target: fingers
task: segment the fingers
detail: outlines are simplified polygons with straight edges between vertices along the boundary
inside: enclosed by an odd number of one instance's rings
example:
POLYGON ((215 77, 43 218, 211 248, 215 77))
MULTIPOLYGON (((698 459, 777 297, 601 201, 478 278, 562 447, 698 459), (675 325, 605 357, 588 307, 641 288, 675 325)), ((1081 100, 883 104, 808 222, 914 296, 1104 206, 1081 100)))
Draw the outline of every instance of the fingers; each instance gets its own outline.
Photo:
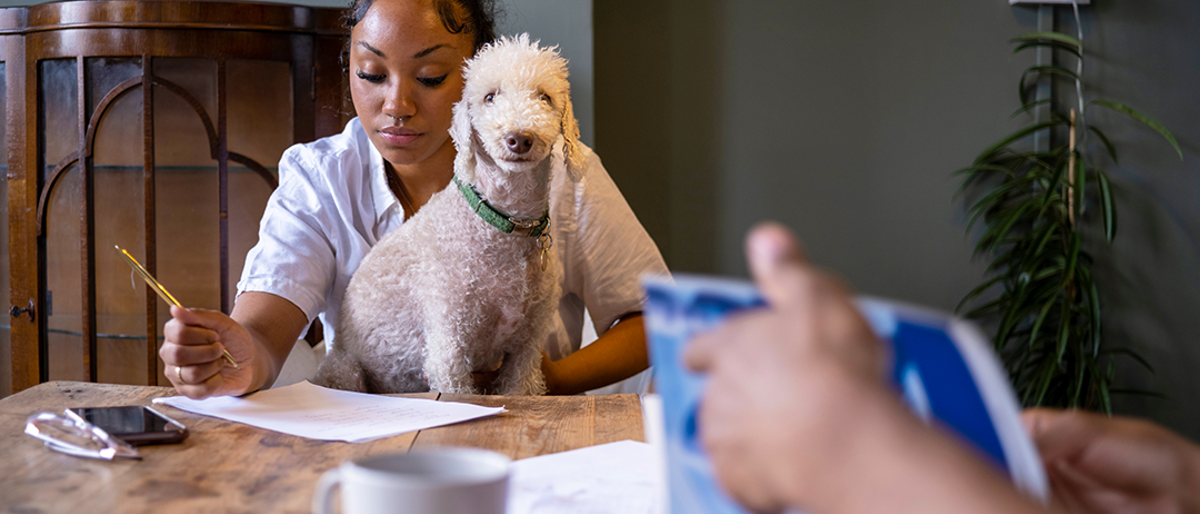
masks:
POLYGON ((747 238, 746 250, 751 272, 762 293, 769 303, 774 306, 789 305, 795 303, 803 293, 811 288, 812 278, 804 253, 795 237, 784 227, 776 223, 765 223, 753 229, 747 238))
POLYGON ((165 367, 164 372, 167 377, 176 387, 201 385, 215 376, 219 374, 224 365, 223 361, 218 360, 194 365, 176 366, 169 365, 165 367))
MULTIPOLYGON (((777 223, 769 222, 760 225, 751 231, 746 240, 746 251, 752 274, 762 294, 772 306, 790 305, 795 303, 794 299, 810 287, 811 277, 804 276, 810 271, 806 268, 804 253, 795 237, 784 227, 777 223)), ((721 342, 729 339, 726 328, 721 328, 694 338, 685 349, 683 357, 685 366, 696 372, 706 372, 715 360, 715 354, 722 346, 721 342)))
POLYGON ((210 366, 216 366, 220 370, 220 362, 201 366, 191 366, 180 368, 173 368, 177 371, 171 371, 171 366, 165 371, 177 392, 192 399, 203 399, 213 396, 222 390, 222 384, 225 378, 218 372, 214 372, 201 379, 192 377, 201 377, 208 372, 204 369, 210 366), (182 375, 183 379, 179 380, 182 375))
POLYGON ((208 329, 214 332, 221 332, 226 330, 236 323, 228 316, 218 311, 196 308, 185 308, 171 305, 170 310, 173 320, 181 323, 186 326, 201 327, 208 329))
POLYGON ((1060 410, 1040 408, 1025 411, 1022 415, 1022 421, 1038 449, 1044 462, 1049 462, 1062 458, 1068 458, 1084 450, 1100 431, 1100 425, 1088 414, 1075 410, 1060 410))
POLYGON ((169 366, 192 366, 210 363, 226 363, 223 357, 224 346, 218 342, 190 344, 182 344, 178 342, 169 342, 163 344, 159 351, 160 356, 165 364, 169 366))
POLYGON ((222 324, 220 317, 211 315, 213 311, 194 310, 172 306, 171 313, 173 317, 164 327, 164 342, 158 352, 165 365, 164 373, 174 386, 182 393, 192 397, 196 395, 205 396, 212 394, 203 385, 214 378, 227 363, 222 357, 226 347, 219 342, 219 332, 213 328, 220 328, 222 324))
POLYGON ((692 371, 699 373, 707 373, 716 359, 716 354, 720 346, 720 341, 726 340, 719 335, 724 331, 718 328, 717 330, 697 336, 690 341, 685 348, 682 356, 685 366, 692 371))

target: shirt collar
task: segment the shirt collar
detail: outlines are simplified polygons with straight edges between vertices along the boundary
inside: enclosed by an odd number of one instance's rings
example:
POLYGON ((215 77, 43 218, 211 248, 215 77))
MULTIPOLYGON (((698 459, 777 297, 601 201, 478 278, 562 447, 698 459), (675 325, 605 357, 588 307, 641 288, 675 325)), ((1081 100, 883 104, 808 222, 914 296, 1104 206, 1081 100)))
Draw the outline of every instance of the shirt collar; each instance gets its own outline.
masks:
POLYGON ((399 211, 403 208, 388 186, 384 164, 382 155, 368 138, 366 143, 369 148, 369 166, 370 180, 373 202, 375 210, 375 220, 377 226, 391 217, 404 218, 399 211))

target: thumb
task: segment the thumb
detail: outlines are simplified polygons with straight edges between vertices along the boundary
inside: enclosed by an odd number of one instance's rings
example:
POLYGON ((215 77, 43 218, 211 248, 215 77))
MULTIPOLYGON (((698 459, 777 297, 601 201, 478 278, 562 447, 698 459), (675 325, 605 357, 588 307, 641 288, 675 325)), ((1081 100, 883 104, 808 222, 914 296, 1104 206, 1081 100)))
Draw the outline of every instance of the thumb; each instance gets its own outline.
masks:
POLYGON ((799 242, 787 228, 777 223, 769 222, 757 226, 747 237, 746 250, 751 272, 759 288, 770 305, 783 305, 793 303, 797 298, 811 287, 812 277, 808 270, 807 258, 799 242))
POLYGON ((1063 458, 1071 458, 1086 449, 1099 432, 1097 424, 1092 421, 1090 415, 1074 410, 1062 410, 1042 408, 1034 408, 1021 413, 1022 422, 1036 446, 1044 462, 1049 462, 1063 458))

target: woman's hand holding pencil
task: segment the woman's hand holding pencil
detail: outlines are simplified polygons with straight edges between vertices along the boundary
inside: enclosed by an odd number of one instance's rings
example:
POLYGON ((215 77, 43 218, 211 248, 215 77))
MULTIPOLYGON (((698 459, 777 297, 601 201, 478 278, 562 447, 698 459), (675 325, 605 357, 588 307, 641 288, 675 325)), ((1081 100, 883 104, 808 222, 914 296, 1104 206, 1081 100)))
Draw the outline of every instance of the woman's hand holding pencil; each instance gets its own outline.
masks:
MULTIPOLYGON (((140 275, 150 288, 156 292, 160 298, 170 305, 177 307, 183 308, 183 305, 160 284, 133 256, 118 246, 114 247, 121 252, 129 265, 133 268, 136 273, 140 275)), ((237 362, 227 350, 223 350, 223 357, 235 368, 240 367, 237 362)))
POLYGON ((172 318, 163 328, 164 342, 158 353, 165 363, 164 372, 179 393, 196 399, 216 395, 239 395, 254 390, 253 341, 248 331, 223 313, 206 309, 186 308, 169 292, 128 252, 117 247, 130 266, 163 301, 169 304, 172 318), (234 348, 240 359, 236 359, 228 348, 234 348))

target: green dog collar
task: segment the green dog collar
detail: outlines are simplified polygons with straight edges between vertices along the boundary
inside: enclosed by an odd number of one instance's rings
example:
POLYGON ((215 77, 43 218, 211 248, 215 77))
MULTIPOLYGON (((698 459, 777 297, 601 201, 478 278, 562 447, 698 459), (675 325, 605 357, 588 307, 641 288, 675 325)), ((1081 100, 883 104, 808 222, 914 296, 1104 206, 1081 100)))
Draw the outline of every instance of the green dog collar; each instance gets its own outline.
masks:
POLYGON ((488 223, 504 233, 509 234, 514 233, 531 237, 539 237, 547 233, 550 224, 548 212, 543 214, 539 219, 531 221, 516 220, 498 211, 479 195, 472 185, 462 182, 458 176, 454 176, 453 180, 475 213, 488 223))

